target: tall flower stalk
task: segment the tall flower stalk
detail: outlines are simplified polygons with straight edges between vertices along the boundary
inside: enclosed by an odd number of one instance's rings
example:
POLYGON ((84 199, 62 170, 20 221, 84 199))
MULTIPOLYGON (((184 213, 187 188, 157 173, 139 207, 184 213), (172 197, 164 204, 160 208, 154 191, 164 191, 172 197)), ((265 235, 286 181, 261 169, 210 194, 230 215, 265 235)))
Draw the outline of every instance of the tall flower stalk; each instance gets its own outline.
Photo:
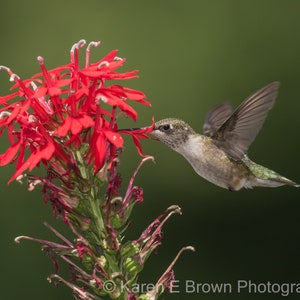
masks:
MULTIPOLYGON (((136 130, 119 130, 117 123, 119 116, 126 116, 136 121, 138 114, 130 105, 131 100, 150 107, 142 92, 112 82, 118 80, 127 80, 137 77, 137 70, 121 73, 116 71, 126 60, 117 56, 117 50, 112 51, 96 63, 90 63, 90 50, 101 43, 92 41, 86 48, 85 65, 81 68, 79 62, 79 50, 86 44, 83 39, 72 47, 70 53, 70 63, 51 70, 47 70, 43 57, 37 57, 42 71, 28 79, 22 79, 7 67, 0 65, 0 69, 6 71, 13 84, 11 93, 0 97, 0 131, 2 138, 8 137, 9 147, 0 157, 0 166, 15 164, 15 171, 8 182, 27 180, 30 191, 40 184, 44 202, 51 204, 54 216, 62 219, 75 236, 74 240, 69 241, 49 224, 45 224, 54 234, 59 241, 55 242, 24 236, 16 237, 16 243, 25 238, 42 244, 42 248, 53 260, 55 273, 49 276, 50 281, 54 279, 65 284, 71 288, 76 299, 101 299, 107 296, 113 299, 156 299, 167 288, 171 290, 174 277, 173 266, 179 254, 151 289, 145 290, 135 289, 138 283, 138 276, 151 253, 161 244, 162 226, 173 213, 181 213, 178 206, 169 207, 147 227, 136 240, 128 241, 124 240, 124 233, 130 222, 130 215, 135 204, 143 202, 143 189, 134 185, 134 179, 142 164, 153 157, 144 157, 129 182, 124 196, 118 191, 123 179, 117 170, 124 142, 122 135, 129 134, 132 138, 139 154, 143 156, 139 139, 148 138, 147 134, 153 130, 153 125, 136 130), (59 274, 59 258, 69 265, 71 272, 71 279, 64 279, 59 274), (45 168, 44 176, 34 174, 36 168, 45 168)), ((180 252, 192 247, 185 247, 180 252)))

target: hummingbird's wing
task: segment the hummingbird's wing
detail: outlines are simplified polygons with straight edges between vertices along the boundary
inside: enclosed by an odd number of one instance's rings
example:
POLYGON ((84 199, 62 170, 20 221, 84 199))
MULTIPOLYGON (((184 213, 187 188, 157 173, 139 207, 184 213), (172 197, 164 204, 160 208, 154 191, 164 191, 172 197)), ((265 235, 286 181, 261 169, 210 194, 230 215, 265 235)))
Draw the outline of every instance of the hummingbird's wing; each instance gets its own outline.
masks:
POLYGON ((270 109, 273 107, 277 94, 278 94, 279 82, 274 82, 262 88, 245 100, 233 113, 220 127, 212 137, 218 146, 234 159, 240 159, 246 152, 260 130, 270 109))
POLYGON ((233 111, 232 106, 226 103, 221 103, 223 104, 218 104, 211 108, 211 110, 207 113, 205 121, 203 128, 203 134, 210 137, 214 136, 223 123, 232 115, 233 111))

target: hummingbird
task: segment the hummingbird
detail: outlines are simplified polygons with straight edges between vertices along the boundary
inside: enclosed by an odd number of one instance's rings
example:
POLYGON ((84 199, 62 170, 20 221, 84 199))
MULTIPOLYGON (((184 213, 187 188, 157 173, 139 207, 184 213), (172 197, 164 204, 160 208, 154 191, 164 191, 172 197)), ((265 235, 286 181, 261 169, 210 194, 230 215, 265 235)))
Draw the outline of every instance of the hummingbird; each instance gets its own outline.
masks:
POLYGON ((203 135, 194 131, 188 123, 176 118, 168 118, 155 122, 153 131, 150 134, 169 147, 183 156, 190 164, 197 174, 214 184, 220 187, 233 191, 237 191, 243 188, 252 188, 257 186, 264 187, 276 187, 284 185, 299 187, 300 185, 276 172, 254 162, 247 156, 248 149, 251 144, 260 130, 264 122, 269 111, 273 107, 279 88, 279 82, 273 82, 257 91, 245 100, 237 109, 233 110, 229 104, 225 103, 219 104, 215 106, 207 113, 203 129, 203 135))

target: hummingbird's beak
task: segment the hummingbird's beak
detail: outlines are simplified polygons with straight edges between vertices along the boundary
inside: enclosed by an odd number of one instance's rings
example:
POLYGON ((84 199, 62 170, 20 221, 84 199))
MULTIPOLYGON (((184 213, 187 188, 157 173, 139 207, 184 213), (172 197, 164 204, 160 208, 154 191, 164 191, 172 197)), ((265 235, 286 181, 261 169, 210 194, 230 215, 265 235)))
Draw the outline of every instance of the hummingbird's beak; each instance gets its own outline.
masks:
POLYGON ((122 131, 133 131, 146 130, 150 128, 148 127, 142 127, 138 128, 130 128, 126 129, 128 128, 124 129, 118 129, 117 132, 122 131))
POLYGON ((138 135, 140 134, 145 135, 149 133, 151 134, 152 131, 155 130, 155 125, 153 117, 152 119, 152 125, 144 127, 134 128, 122 129, 118 129, 117 132, 124 133, 132 134, 133 135, 137 134, 138 135))

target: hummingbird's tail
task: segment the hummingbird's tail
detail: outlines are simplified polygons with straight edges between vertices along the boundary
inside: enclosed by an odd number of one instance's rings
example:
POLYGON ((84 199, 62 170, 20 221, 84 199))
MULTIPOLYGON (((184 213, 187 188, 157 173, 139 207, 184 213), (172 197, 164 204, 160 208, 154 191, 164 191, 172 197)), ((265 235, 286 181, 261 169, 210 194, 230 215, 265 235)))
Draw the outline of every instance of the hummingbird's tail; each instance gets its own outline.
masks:
POLYGON ((253 177, 251 176, 245 184, 246 189, 247 188, 251 188, 255 186, 268 187, 278 187, 283 185, 287 185, 296 187, 300 187, 300 185, 293 181, 285 177, 274 171, 262 166, 257 164, 252 161, 245 155, 243 159, 242 160, 252 173, 253 177))

